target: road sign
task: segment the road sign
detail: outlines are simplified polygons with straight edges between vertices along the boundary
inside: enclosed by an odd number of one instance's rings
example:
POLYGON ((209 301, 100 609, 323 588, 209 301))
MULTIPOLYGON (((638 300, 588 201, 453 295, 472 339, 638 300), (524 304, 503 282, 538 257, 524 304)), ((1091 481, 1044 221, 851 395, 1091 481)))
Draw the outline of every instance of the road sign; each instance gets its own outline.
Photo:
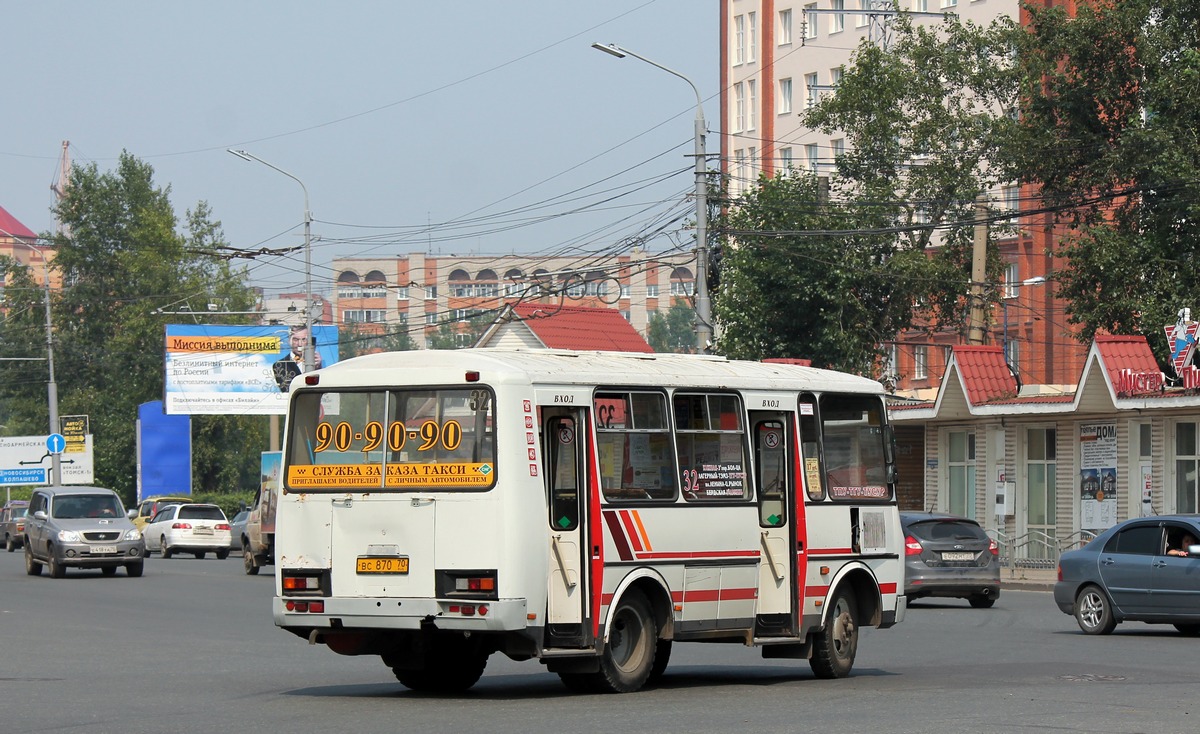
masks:
POLYGON ((48 436, 46 442, 47 451, 51 454, 60 454, 63 452, 66 443, 65 438, 61 433, 53 433, 48 436))
MULTIPOLYGON (((0 437, 0 486, 20 486, 45 484, 49 483, 52 460, 51 450, 56 447, 61 452, 67 443, 61 433, 48 436, 0 437)), ((62 483, 69 485, 88 485, 94 482, 94 466, 92 436, 88 435, 85 439, 85 448, 84 452, 63 454, 61 459, 62 483)))

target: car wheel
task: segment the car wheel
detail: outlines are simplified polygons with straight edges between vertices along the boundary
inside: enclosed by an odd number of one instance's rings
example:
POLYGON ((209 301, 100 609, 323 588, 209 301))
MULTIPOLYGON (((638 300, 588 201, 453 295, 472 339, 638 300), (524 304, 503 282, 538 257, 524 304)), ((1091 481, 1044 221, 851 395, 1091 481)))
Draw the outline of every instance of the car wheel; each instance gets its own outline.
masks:
POLYGON ((215 555, 218 560, 223 560, 227 559, 230 553, 228 549, 223 550, 215 551, 215 555))
POLYGON ((1200 635, 1200 624, 1190 624, 1178 623, 1173 625, 1177 631, 1186 636, 1196 636, 1200 635))
POLYGON ((248 547, 243 550, 243 560, 244 570, 247 575, 257 575, 259 572, 259 566, 252 551, 248 547))
POLYGON ((165 540, 165 536, 160 536, 160 546, 159 546, 161 554, 164 559, 171 558, 173 554, 173 550, 168 546, 165 540))
POLYGON ((117 566, 105 566, 101 568, 103 576, 115 576, 117 572, 117 566))
POLYGON ((11 536, 6 534, 5 541, 6 552, 14 552, 15 548, 15 541, 11 536))
POLYGON ((1095 585, 1089 585, 1081 589, 1075 600, 1075 615, 1078 625, 1085 634, 1096 635, 1105 635, 1111 633, 1116 626, 1117 622, 1112 612, 1111 604, 1103 590, 1095 585))
POLYGON ((24 545, 24 550, 26 570, 27 575, 34 576, 40 575, 42 570, 42 564, 36 561, 34 558, 30 544, 27 541, 24 545))
POLYGON ((853 591, 847 586, 843 585, 835 595, 829 614, 823 626, 815 635, 813 655, 810 659, 810 666, 818 678, 843 678, 850 674, 856 654, 859 632, 856 603, 853 591))
POLYGON ((975 595, 968 598, 970 605, 974 608, 989 608, 993 606, 995 602, 995 597, 988 595, 975 595))
POLYGON ((64 578, 66 574, 66 568, 58 559, 53 545, 47 547, 48 561, 48 567, 50 576, 57 579, 64 578))
POLYGON ((129 577, 142 577, 144 570, 144 561, 133 562, 125 565, 126 571, 129 577))

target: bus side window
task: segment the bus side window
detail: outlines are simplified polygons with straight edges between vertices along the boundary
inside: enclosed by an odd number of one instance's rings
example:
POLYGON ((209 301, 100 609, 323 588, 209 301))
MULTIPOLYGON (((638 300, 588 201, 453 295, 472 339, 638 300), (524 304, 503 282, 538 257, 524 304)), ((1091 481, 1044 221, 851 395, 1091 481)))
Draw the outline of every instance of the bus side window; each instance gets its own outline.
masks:
POLYGON ((804 480, 808 499, 812 501, 820 500, 825 496, 820 462, 821 458, 819 448, 820 436, 816 413, 816 396, 807 393, 800 396, 800 434, 804 480))

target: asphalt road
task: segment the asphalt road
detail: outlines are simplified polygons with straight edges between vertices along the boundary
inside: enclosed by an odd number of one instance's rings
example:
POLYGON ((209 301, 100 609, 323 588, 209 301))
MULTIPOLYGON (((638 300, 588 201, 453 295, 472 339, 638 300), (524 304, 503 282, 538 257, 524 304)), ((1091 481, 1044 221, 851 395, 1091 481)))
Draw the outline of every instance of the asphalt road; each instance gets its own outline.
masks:
POLYGON ((1004 591, 993 609, 977 610, 960 601, 917 602, 904 623, 890 630, 864 630, 853 676, 833 682, 814 679, 805 661, 763 661, 756 650, 736 645, 677 645, 662 686, 631 695, 573 695, 537 662, 516 663, 494 655, 481 682, 468 694, 448 698, 415 694, 401 687, 377 658, 345 658, 274 628, 270 617, 271 576, 245 577, 239 559, 150 558, 143 579, 71 570, 65 580, 25 576, 21 553, 0 554, 0 733, 67 731, 94 734, 253 732, 488 732, 823 732, 946 732, 1194 732, 1200 725, 1194 657, 1200 641, 1179 636, 1172 628, 1127 624, 1108 637, 1086 637, 1043 591, 1004 591))

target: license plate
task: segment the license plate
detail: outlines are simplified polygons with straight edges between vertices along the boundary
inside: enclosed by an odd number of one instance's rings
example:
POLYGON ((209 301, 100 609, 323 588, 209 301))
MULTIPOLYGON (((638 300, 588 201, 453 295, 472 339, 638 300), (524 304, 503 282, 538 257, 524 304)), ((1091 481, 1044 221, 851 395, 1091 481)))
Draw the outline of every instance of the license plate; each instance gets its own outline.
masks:
POLYGON ((974 560, 975 556, 974 552, 942 552, 942 560, 947 561, 970 561, 974 560))
POLYGON ((90 551, 92 555, 111 554, 115 554, 117 550, 116 546, 98 545, 91 546, 90 551))
POLYGON ((407 574, 409 570, 409 558, 405 557, 359 557, 357 561, 356 572, 360 574, 407 574))
POLYGON ((214 531, 211 527, 202 526, 198 526, 193 529, 193 533, 197 535, 213 535, 214 531))

